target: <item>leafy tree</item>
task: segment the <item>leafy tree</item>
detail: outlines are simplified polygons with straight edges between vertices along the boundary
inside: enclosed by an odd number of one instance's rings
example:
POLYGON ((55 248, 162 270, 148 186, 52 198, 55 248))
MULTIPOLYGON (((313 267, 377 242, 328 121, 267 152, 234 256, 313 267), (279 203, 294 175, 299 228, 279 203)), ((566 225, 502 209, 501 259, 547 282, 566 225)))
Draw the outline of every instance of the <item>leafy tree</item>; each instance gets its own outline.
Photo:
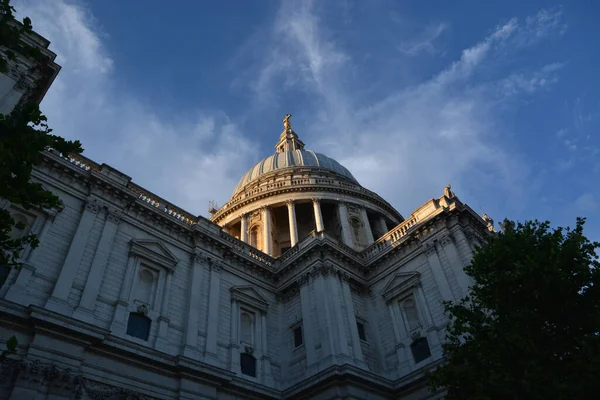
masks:
POLYGON ((506 219, 502 232, 492 237, 486 245, 476 251, 471 264, 464 271, 475 280, 469 295, 458 304, 446 303, 445 308, 451 317, 444 349, 448 361, 428 375, 431 389, 447 388, 447 400, 462 399, 580 399, 597 398, 600 391, 600 272, 596 252, 600 243, 589 241, 583 234, 585 219, 578 218, 575 229, 551 229, 548 222, 531 221, 517 224, 506 219))
MULTIPOLYGON (((62 153, 80 153, 82 149, 79 141, 71 142, 51 134, 52 130, 48 127, 46 117, 41 113, 36 103, 21 103, 7 116, 0 114, 0 198, 6 199, 27 209, 48 209, 60 206, 59 198, 42 188, 40 184, 31 182, 31 170, 41 162, 40 152, 49 147, 53 148, 62 153)), ((32 28, 30 18, 24 18, 22 24, 14 20, 14 9, 10 4, 10 0, 0 0, 0 73, 8 73, 11 67, 11 63, 17 60, 18 56, 40 59, 39 49, 31 48, 20 40, 22 34, 31 32, 32 28)), ((23 229, 23 226, 15 222, 7 210, 0 210, 0 265, 7 267, 19 267, 18 256, 26 245, 36 247, 38 243, 34 235, 27 235, 21 238, 12 239, 10 234, 13 228, 23 229)))
MULTIPOLYGON (((0 199, 6 199, 27 209, 51 209, 61 205, 59 198, 48 191, 44 190, 40 184, 31 182, 31 174, 33 167, 39 165, 42 159, 40 153, 50 146, 63 154, 83 152, 79 141, 71 142, 58 136, 52 135, 45 116, 41 113, 37 104, 29 103, 25 99, 8 115, 0 115, 0 199)), ((32 31, 30 18, 24 18, 22 23, 17 22, 14 17, 15 8, 10 5, 10 0, 0 0, 0 73, 7 74, 21 56, 34 61, 45 62, 40 50, 21 41, 21 35, 32 31)), ((11 233, 14 228, 23 230, 22 224, 15 221, 7 210, 0 210, 0 261, 1 273, 6 274, 9 268, 21 266, 18 260, 20 252, 28 245, 35 248, 39 244, 34 234, 17 238, 12 238, 11 233)), ((7 343, 7 350, 0 354, 0 360, 4 359, 6 355, 15 351, 17 342, 13 336, 7 343)))

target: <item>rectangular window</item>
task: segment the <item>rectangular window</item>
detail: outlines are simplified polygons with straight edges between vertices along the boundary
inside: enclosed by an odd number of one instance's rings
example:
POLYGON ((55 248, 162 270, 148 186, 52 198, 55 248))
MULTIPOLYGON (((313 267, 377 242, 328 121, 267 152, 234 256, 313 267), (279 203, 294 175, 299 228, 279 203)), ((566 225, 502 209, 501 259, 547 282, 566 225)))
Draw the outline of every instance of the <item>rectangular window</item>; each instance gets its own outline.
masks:
POLYGON ((357 321, 357 325, 358 333, 360 340, 365 341, 367 340, 366 336, 365 327, 363 323, 357 321))
POLYGON ((302 328, 303 327, 299 326, 295 328, 294 328, 293 332, 294 338, 294 348, 296 348, 302 345, 303 343, 303 337, 302 328))
POLYGON ((431 355, 429 346, 428 342, 426 338, 422 337, 415 340, 410 346, 413 357, 416 364, 430 357, 431 355))

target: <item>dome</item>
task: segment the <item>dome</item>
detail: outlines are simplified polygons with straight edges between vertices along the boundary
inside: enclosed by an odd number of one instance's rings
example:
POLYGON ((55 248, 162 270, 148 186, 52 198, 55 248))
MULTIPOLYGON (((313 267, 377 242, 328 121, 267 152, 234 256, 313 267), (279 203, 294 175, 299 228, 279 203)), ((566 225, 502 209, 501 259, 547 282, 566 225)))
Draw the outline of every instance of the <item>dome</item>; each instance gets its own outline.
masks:
POLYGON ((335 160, 325 155, 308 150, 294 150, 288 151, 278 152, 264 159, 256 164, 244 175, 236 186, 233 193, 235 194, 248 184, 265 174, 277 170, 294 167, 308 167, 321 168, 338 174, 353 182, 359 184, 353 176, 345 167, 335 160))

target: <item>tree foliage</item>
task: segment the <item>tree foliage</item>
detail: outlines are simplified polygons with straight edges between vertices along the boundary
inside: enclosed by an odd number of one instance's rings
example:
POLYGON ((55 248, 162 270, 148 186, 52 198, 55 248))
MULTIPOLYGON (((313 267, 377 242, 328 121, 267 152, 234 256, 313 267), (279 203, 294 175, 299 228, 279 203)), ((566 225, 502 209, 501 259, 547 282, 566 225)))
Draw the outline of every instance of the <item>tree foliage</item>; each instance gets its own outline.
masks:
POLYGON ((469 296, 457 304, 446 303, 445 307, 450 319, 444 351, 448 361, 427 376, 433 390, 445 387, 447 391, 446 399, 580 399, 597 398, 600 388, 600 274, 596 251, 600 243, 590 241, 583 235, 584 219, 578 217, 575 229, 563 228, 551 229, 548 222, 533 221, 522 223, 504 222, 504 230, 490 239, 489 243, 477 250, 471 263, 464 271, 475 280, 469 296))
MULTIPOLYGON (((31 181, 31 174, 34 167, 40 164, 41 160, 40 152, 49 147, 53 148, 63 153, 78 153, 82 151, 79 141, 71 142, 51 134, 52 130, 48 127, 46 117, 41 113, 37 104, 22 102, 8 115, 0 115, 0 198, 5 199, 26 209, 51 209, 60 205, 59 198, 42 188, 40 184, 31 181)), ((14 19, 14 9, 8 0, 0 0, 0 73, 8 73, 11 67, 11 62, 16 62, 19 56, 35 60, 41 60, 39 49, 28 46, 21 39, 21 35, 32 31, 30 18, 24 18, 21 24, 14 19)), ((11 230, 24 228, 20 223, 16 223, 7 210, 0 210, 0 265, 11 267, 19 266, 18 259, 20 253, 27 244, 35 248, 38 244, 35 235, 28 235, 18 238, 11 238, 11 230)))

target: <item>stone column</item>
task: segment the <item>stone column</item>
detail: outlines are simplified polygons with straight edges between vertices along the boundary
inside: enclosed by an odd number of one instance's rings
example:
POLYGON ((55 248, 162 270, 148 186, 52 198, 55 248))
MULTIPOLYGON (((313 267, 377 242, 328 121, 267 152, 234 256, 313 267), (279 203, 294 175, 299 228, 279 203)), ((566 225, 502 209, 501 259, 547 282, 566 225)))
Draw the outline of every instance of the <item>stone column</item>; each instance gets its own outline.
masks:
POLYGON ((364 358, 358 330, 354 305, 349 282, 347 276, 343 276, 341 282, 343 295, 351 339, 354 360, 361 366, 364 366, 364 358))
POLYGON ((248 214, 242 214, 241 217, 241 221, 240 238, 243 242, 248 243, 248 214))
POLYGON ((314 335, 316 330, 312 323, 312 317, 309 286, 309 276, 307 273, 299 277, 298 283, 299 287, 302 317, 302 331, 306 354, 306 365, 308 369, 310 367, 317 362, 315 347, 315 340, 314 335))
POLYGON ((240 358, 240 351, 239 328, 239 317, 240 317, 238 304, 236 300, 232 298, 231 307, 231 349, 231 371, 238 374, 241 373, 240 358))
POLYGON ((362 207, 360 208, 361 218, 362 218, 364 227, 366 232, 367 244, 370 245, 374 243, 374 237, 371 228, 367 213, 366 208, 362 207))
POLYGON ((183 351, 184 356, 195 359, 199 359, 200 355, 200 351, 198 345, 198 328, 201 303, 201 296, 202 294, 200 290, 203 270, 203 265, 206 261, 206 258, 200 253, 193 254, 192 263, 192 273, 189 290, 189 300, 187 318, 187 325, 185 335, 185 343, 183 351))
POLYGON ((408 350, 403 342, 408 334, 408 330, 404 323, 403 319, 400 312, 398 303, 397 301, 393 301, 387 303, 390 316, 395 338, 395 344, 394 349, 398 363, 398 370, 402 372, 407 372, 405 369, 407 363, 410 364, 408 350))
POLYGON ((291 247, 295 246, 298 241, 298 233, 296 221, 295 207, 293 199, 286 201, 288 212, 289 223, 290 233, 290 237, 291 247))
POLYGON ((449 284, 445 275, 444 274, 442 266, 433 243, 430 243, 424 246, 424 250, 438 289, 439 290, 443 301, 453 301, 454 299, 449 284))
POLYGON ((269 255, 272 255, 272 249, 271 226, 271 215, 269 207, 263 207, 261 211, 262 211, 262 217, 264 222, 263 225, 263 252, 269 255))
POLYGON ((16 271, 17 276, 15 281, 8 289, 4 298, 13 302, 27 306, 29 306, 31 298, 27 293, 27 289, 32 275, 35 270, 35 265, 37 257, 42 247, 41 243, 43 243, 45 238, 51 227, 54 219, 55 213, 54 215, 50 215, 45 219, 44 224, 40 232, 37 236, 41 246, 31 250, 28 255, 27 262, 23 263, 20 269, 16 271))
POLYGON ((101 207, 96 201, 88 201, 86 204, 63 265, 63 266, 57 279, 51 296, 48 300, 45 308, 63 314, 70 314, 70 310, 67 301, 78 269, 95 219, 101 207))
POLYGON ((349 223, 348 214, 346 203, 340 201, 338 204, 338 215, 341 225, 341 229, 342 243, 350 247, 354 247, 352 236, 349 223))
POLYGON ((377 220, 377 225, 381 236, 385 235, 388 231, 387 225, 383 216, 379 216, 379 217, 377 220))
POLYGON ((313 204, 315 219, 316 232, 320 232, 324 230, 324 226, 323 219, 320 206, 320 199, 316 198, 312 199, 313 204))
POLYGON ((217 339, 218 334, 219 312, 220 282, 220 276, 222 268, 217 261, 214 261, 210 267, 209 309, 208 312, 206 340, 205 357, 205 362, 209 363, 216 366, 220 366, 220 362, 218 358, 217 339))
POLYGON ((112 246, 121 218, 121 211, 109 208, 107 216, 89 273, 85 285, 80 302, 72 317, 94 324, 95 320, 94 311, 97 297, 101 286, 112 246))
MULTIPOLYGON (((166 271, 166 279, 164 289, 162 292, 162 302, 160 310, 160 315, 157 320, 158 322, 158 330, 155 345, 156 349, 167 353, 169 349, 169 344, 168 333, 170 318, 168 317, 169 313, 169 306, 172 283, 172 278, 175 270, 166 271)), ((160 271, 162 275, 164 272, 160 271)))

